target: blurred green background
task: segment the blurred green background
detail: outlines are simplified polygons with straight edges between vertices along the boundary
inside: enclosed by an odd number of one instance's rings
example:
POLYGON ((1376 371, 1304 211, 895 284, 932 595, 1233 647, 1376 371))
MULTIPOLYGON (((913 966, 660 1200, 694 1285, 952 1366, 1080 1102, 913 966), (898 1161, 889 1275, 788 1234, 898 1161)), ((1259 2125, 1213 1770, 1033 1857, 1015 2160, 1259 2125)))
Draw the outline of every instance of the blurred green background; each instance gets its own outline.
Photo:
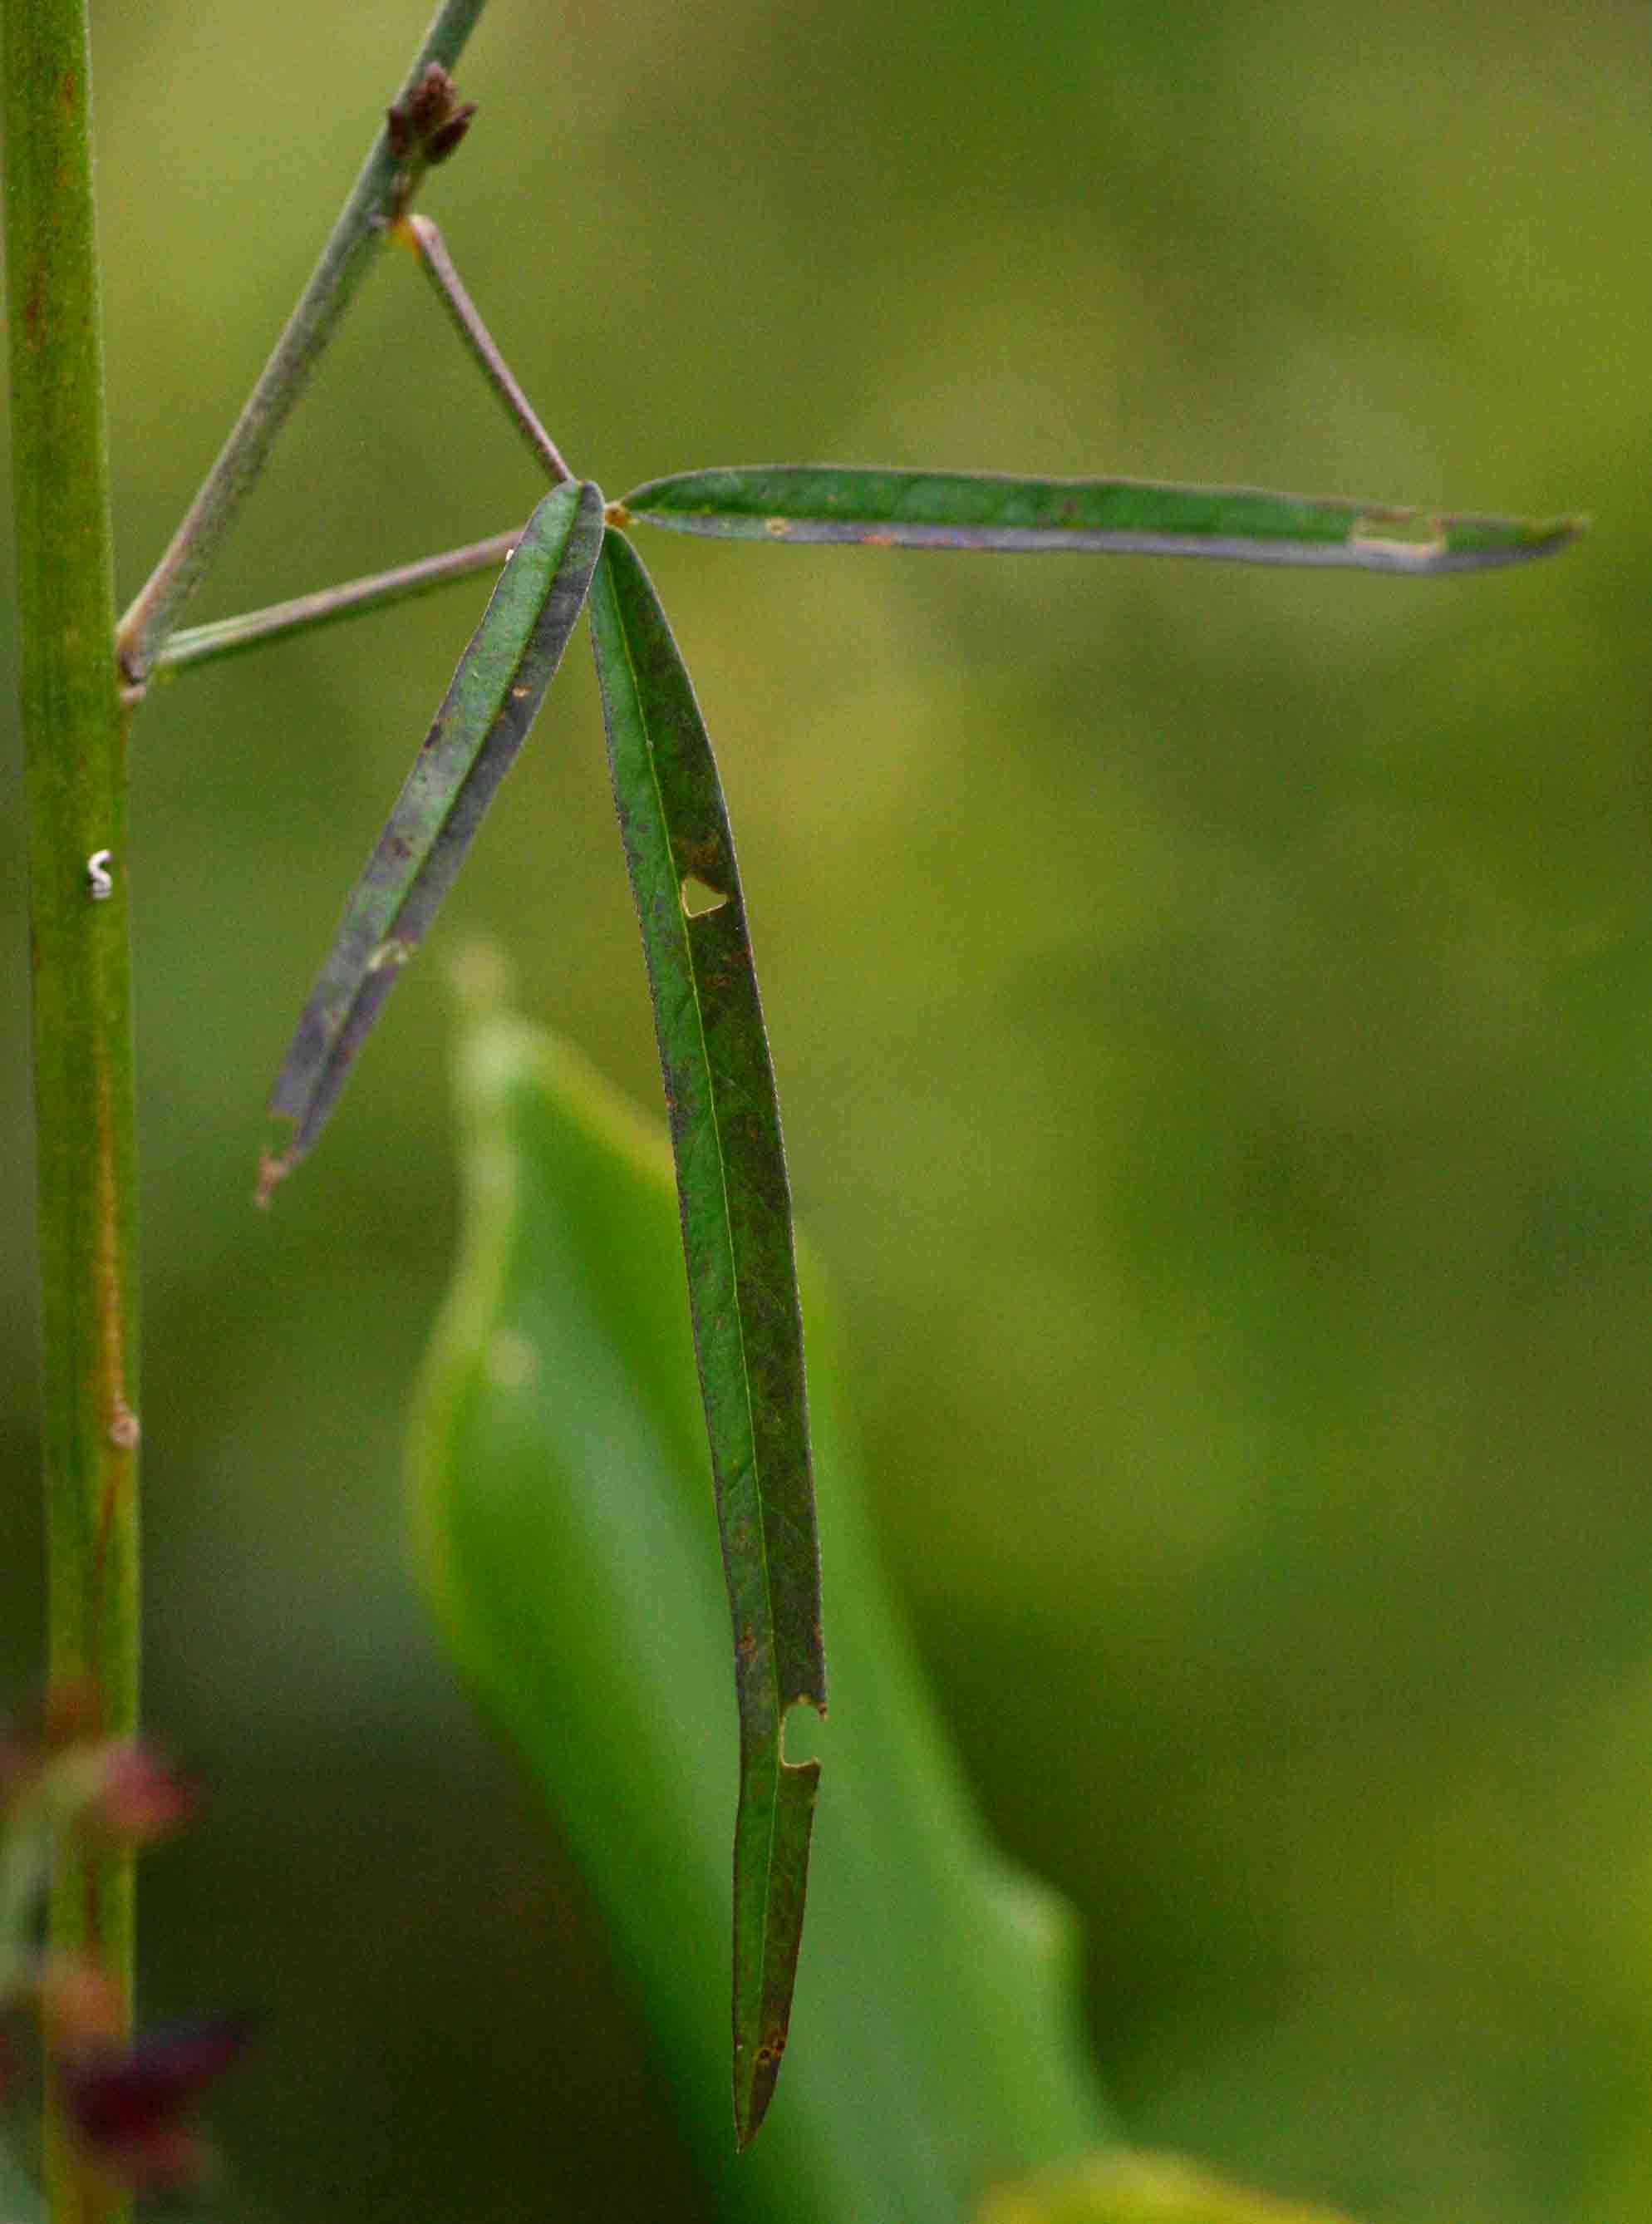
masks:
MULTIPOLYGON (((856 1351, 876 1518, 971 1774, 998 1836, 1081 1909, 1097 2051, 1135 2134, 1395 2224, 1643 2217, 1652 2205, 1652 866, 1644 15, 1617 1, 552 7, 494 0, 460 73, 482 108, 472 140, 424 203, 571 458, 612 494, 698 464, 829 458, 1207 479, 1597 519, 1559 561, 1466 581, 1415 582, 1096 559, 723 547, 653 536, 646 551, 716 736, 753 917, 796 1191, 856 1351)), ((215 2116, 228 2170, 214 2213, 249 2224, 526 2215, 608 2224, 698 2215, 650 2067, 574 1880, 437 1658, 403 1562, 400 1437, 457 1232, 444 955, 485 933, 508 951, 533 1014, 647 1102, 654 1052, 586 658, 573 653, 426 964, 401 988, 315 1161, 266 1219, 249 1208, 262 1102, 336 915, 486 594, 482 584, 205 673, 163 692, 135 728, 150 1714, 217 1780, 189 1840, 148 1862, 149 2014, 249 2004, 268 2018, 215 2116)), ((123 599, 158 552, 255 373, 413 47, 427 0, 93 3, 111 419, 123 599)), ((203 619, 499 529, 526 513, 533 472, 409 264, 390 257, 353 313, 195 616, 203 619)), ((0 732, 0 1458, 9 1483, 0 1671, 25 1692, 39 1677, 21 754, 9 693, 0 732)))

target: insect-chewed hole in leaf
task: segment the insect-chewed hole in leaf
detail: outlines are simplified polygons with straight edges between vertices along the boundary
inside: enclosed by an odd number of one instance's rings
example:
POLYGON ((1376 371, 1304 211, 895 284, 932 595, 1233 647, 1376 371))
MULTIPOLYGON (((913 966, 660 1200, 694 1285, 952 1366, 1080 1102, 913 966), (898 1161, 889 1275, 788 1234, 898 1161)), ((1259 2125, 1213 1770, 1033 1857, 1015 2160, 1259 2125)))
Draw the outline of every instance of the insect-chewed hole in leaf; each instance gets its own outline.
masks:
POLYGON ((1350 545, 1366 550, 1385 550, 1421 558, 1444 553, 1448 543, 1440 518, 1431 513, 1402 509, 1390 511, 1379 509, 1365 514, 1356 520, 1350 535, 1350 545))
POLYGON ((691 875, 684 877, 681 883, 681 900, 684 912, 690 917, 700 917, 716 911, 728 901, 728 894, 691 875))
POLYGON ((808 1701, 795 1701, 785 1709, 782 1719, 781 1741, 783 1764, 795 1767, 821 1760, 826 1736, 823 1715, 808 1701))

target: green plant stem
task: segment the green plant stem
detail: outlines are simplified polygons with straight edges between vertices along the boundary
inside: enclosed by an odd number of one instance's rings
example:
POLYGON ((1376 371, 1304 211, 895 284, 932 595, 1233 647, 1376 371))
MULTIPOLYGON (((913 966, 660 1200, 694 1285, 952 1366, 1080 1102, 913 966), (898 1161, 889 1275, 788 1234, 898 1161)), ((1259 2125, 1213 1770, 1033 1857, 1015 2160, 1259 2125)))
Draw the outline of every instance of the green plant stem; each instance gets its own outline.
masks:
POLYGON ((505 361, 462 283, 435 223, 418 215, 400 219, 394 227, 397 235, 419 258, 445 308, 520 433, 555 482, 569 481, 573 475, 505 361))
MULTIPOLYGON (((116 645, 123 673, 134 683, 144 679, 263 464, 270 447, 374 256, 406 173, 390 148, 388 131, 381 129, 311 278, 212 469, 152 575, 120 622, 116 645)), ((404 99, 432 61, 451 68, 482 11, 485 0, 443 0, 401 89, 404 99)))
MULTIPOLYGON (((85 0, 3 0, 6 247, 22 727, 25 739, 41 1320, 42 1426, 48 1560, 49 1674, 52 1684, 94 1684, 108 1731, 129 1734, 136 1714, 138 1653, 136 1213, 124 748, 117 674, 108 648, 113 618, 113 570, 89 126, 89 45, 85 0), (108 851, 109 898, 92 900, 87 860, 108 851)), ((130 1855, 62 1847, 55 1867, 50 1934, 54 1950, 96 1956, 130 2001, 133 1909, 130 1855)), ((79 2224, 107 2211, 75 2166, 49 2093, 45 2159, 54 2224, 79 2224)))
POLYGON ((151 677, 238 654, 291 634, 316 628, 419 596, 470 575, 501 565, 520 539, 523 528, 519 528, 406 565, 199 627, 182 629, 172 635, 156 656, 151 677))

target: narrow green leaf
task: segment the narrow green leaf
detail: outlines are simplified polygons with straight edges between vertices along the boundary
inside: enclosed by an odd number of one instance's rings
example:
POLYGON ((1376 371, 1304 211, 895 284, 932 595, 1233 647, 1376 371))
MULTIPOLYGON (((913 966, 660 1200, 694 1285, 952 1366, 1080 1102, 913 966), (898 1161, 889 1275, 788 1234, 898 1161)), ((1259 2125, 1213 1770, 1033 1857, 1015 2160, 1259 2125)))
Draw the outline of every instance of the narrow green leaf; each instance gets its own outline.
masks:
POLYGON ((312 1146, 345 1081, 351 1062, 451 886, 488 806, 528 732, 583 603, 602 539, 602 496, 595 485, 557 487, 534 510, 503 571, 377 844, 355 888, 272 1090, 268 1109, 296 1123, 287 1152, 263 1163, 260 1193, 264 1195, 312 1146))
POLYGON ((799 1703, 824 1712, 818 1556, 790 1204, 778 1109, 729 827, 711 748, 684 664, 641 562, 620 535, 607 534, 589 601, 616 809, 642 934, 676 1163, 690 1298, 733 1626, 741 1738, 741 1780, 735 1848, 734 2088, 737 2141, 747 2144, 766 2109, 785 2042, 800 1937, 818 1764, 786 1765, 781 1753, 784 1715, 799 1703))
POLYGON ((1193 556, 1295 565, 1352 567, 1423 575, 1493 567, 1554 552, 1576 537, 1583 521, 1525 521, 1232 489, 1190 487, 1126 480, 1062 480, 835 465, 740 466, 691 472, 646 483, 624 498, 623 515, 687 533, 727 538, 1001 551, 1069 551, 1193 556))

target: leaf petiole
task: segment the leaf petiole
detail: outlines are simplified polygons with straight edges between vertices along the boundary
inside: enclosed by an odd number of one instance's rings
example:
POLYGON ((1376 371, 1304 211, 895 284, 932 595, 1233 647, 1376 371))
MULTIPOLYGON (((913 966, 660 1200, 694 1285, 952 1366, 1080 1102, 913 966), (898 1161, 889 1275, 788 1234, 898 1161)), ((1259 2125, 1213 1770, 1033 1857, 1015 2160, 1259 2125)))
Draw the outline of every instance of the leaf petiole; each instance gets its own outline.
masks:
POLYGON ((500 351, 461 281, 436 224, 421 215, 399 217, 391 231, 419 259, 445 310, 515 426, 555 483, 567 482, 573 475, 500 351))
POLYGON ((154 677, 235 655, 278 639, 412 598, 482 571, 496 569, 508 557, 522 535, 521 527, 396 567, 173 635, 158 654, 152 673, 154 677))

